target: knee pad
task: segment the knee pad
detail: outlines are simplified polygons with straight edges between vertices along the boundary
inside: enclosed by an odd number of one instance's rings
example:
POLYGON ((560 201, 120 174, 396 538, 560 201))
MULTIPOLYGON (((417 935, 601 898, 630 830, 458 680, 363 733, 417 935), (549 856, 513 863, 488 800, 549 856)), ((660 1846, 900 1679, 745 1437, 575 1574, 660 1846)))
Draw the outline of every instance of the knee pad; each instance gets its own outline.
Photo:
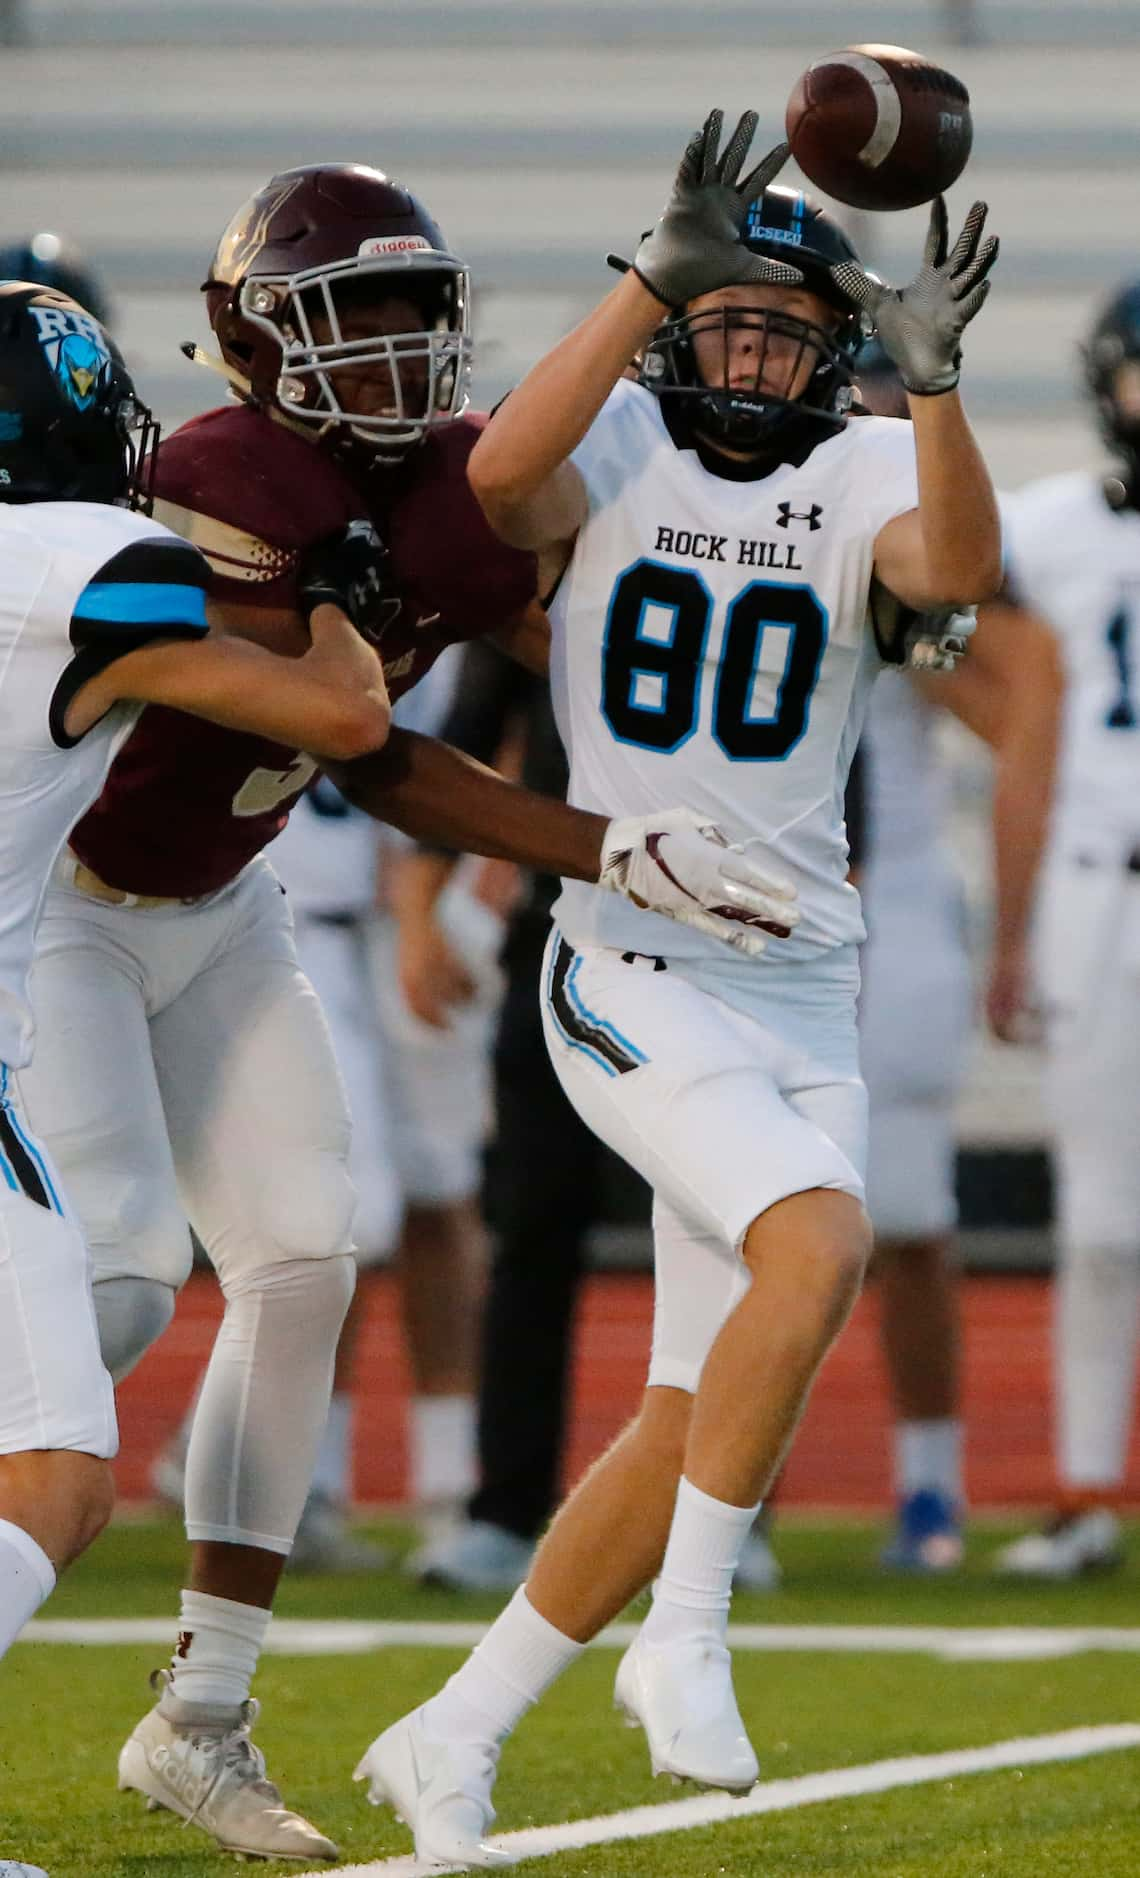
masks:
POLYGON ((103 1361, 116 1385, 123 1380, 170 1323, 175 1308, 176 1288, 150 1278, 124 1276, 95 1281, 93 1295, 103 1361))
POLYGON ((355 1283, 355 1265, 350 1253, 335 1256, 268 1263, 222 1284, 227 1305, 196 1409, 186 1468, 186 1522, 190 1540, 241 1544, 288 1554, 308 1490, 327 1416, 337 1344, 355 1283))
POLYGON ((294 1162, 272 1169, 256 1202, 259 1224, 271 1258, 300 1267, 325 1259, 333 1259, 350 1251, 358 1197, 343 1156, 329 1151, 303 1155, 294 1162))
POLYGON ((68 1193, 78 1213, 91 1251, 95 1283, 124 1279, 138 1280, 177 1292, 192 1271, 193 1247, 186 1216, 172 1187, 164 1181, 129 1174, 117 1184, 112 1177, 106 1190, 96 1199, 68 1184, 68 1193))

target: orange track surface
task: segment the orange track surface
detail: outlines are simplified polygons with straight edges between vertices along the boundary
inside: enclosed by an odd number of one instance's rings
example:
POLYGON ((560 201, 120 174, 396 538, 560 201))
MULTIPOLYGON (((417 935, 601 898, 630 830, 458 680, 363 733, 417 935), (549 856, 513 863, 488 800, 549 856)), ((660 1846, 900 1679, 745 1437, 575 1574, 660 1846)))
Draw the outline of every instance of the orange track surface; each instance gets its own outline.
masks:
MULTIPOLYGON (((1049 1378, 1049 1287, 1044 1279, 979 1279, 965 1283, 968 1492, 973 1504, 1045 1503, 1051 1498, 1049 1378)), ((781 1503, 856 1509, 882 1507, 890 1497, 885 1389, 877 1339, 877 1299, 870 1291, 823 1368, 782 1485, 781 1503)), ((598 1275, 589 1281, 580 1320, 569 1475, 574 1478, 614 1435, 638 1403, 648 1349, 651 1306, 650 1281, 641 1275, 598 1275)), ((173 1325, 119 1393, 123 1445, 117 1473, 123 1498, 149 1499, 147 1465, 183 1413, 211 1343, 220 1308, 218 1287, 210 1276, 199 1274, 185 1287, 173 1325)), ((383 1275, 371 1283, 368 1314, 357 1365, 356 1493, 363 1502, 399 1502, 405 1495, 405 1373, 394 1281, 383 1275)), ((1140 1503, 1140 1465, 1134 1457, 1128 1498, 1140 1503)))

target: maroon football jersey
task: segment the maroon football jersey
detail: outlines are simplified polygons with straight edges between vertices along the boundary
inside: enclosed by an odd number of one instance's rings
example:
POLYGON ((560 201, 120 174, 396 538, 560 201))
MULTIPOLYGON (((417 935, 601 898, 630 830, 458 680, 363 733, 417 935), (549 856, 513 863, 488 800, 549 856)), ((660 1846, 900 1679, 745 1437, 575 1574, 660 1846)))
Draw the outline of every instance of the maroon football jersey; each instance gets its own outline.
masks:
MULTIPOLYGON (((494 631, 535 597, 535 559, 500 542, 489 528, 466 482, 466 462, 485 420, 472 415, 429 435, 398 469, 365 488, 308 440, 247 406, 232 406, 192 420, 160 445, 155 515, 199 546, 211 562, 215 597, 274 608, 293 606, 300 552, 355 518, 370 516, 387 544, 403 607, 385 631, 380 654, 393 701, 420 680, 446 645, 494 631)), ((134 893, 190 898, 219 890, 277 834, 316 768, 312 760, 274 742, 219 727, 165 707, 149 706, 113 764, 101 797, 72 833, 71 847, 104 881, 134 893)))

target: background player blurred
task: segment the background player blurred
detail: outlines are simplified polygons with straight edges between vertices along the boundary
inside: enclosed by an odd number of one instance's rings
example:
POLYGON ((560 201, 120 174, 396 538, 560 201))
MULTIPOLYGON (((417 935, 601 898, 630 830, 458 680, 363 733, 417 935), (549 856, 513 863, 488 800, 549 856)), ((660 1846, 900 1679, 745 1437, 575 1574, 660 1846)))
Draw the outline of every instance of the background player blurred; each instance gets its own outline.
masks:
MULTIPOLYGON (((474 1482, 475 1327, 480 1311, 484 1242, 476 1200, 489 1105, 489 1032, 497 991, 498 918, 474 893, 471 863, 441 909, 447 944, 458 949, 454 967, 468 995, 447 1035, 413 1017, 398 994, 393 912, 409 844, 349 802, 326 776, 315 777, 269 852, 288 894, 299 961, 324 1010, 353 1121, 348 1169, 358 1195, 354 1232, 359 1281, 338 1342, 332 1398, 310 1489, 290 1554, 291 1569, 318 1572, 376 1569, 386 1555, 351 1531, 353 1391, 359 1333, 369 1305, 369 1275, 396 1258, 412 1393, 408 1405, 408 1494, 427 1530, 446 1522, 474 1482)), ((420 685, 396 704, 396 722, 424 732, 438 727, 456 683, 456 651, 444 653, 420 685)), ((178 1431, 157 1459, 151 1474, 157 1492, 181 1507, 196 1397, 178 1431)))
POLYGON ((1047 1047, 1047 1088, 1053 1135, 1058 1259, 1054 1327, 1055 1451, 1059 1493, 1055 1516, 1043 1532, 1028 1535, 999 1554, 998 1568, 1019 1575, 1064 1579, 1117 1562, 1120 1531, 1114 1507, 1126 1470, 1140 1304, 1140 696, 1137 663, 1140 574, 1140 280, 1124 283, 1098 316, 1083 352, 1084 379, 1115 466, 1108 476, 1083 470, 1033 483, 1002 502, 1008 599, 1055 633, 1067 680, 1063 740, 1051 839, 1042 881, 1038 955, 1047 1047))
MULTIPOLYGON (((1027 999, 1028 932, 1038 863, 1045 835, 1059 715, 1060 677, 1050 638, 1033 621, 1002 616, 971 636, 967 656, 952 673, 913 670, 885 677, 872 694, 859 754, 864 812, 860 879, 868 936, 861 954, 860 1049, 869 1102, 868 1207, 873 1225, 883 1351, 894 1413, 893 1464, 898 1527, 882 1561, 894 1570, 951 1570, 961 1562, 963 1501, 960 1308, 952 1248, 956 1220, 954 1107, 964 1067, 974 1005, 960 888, 947 848, 948 782, 937 748, 937 711, 947 709, 989 744, 994 754, 992 825, 995 904, 986 1011, 997 1034, 1013 1040, 1027 999)), ((871 411, 905 418, 907 396, 889 357, 873 342, 858 359, 859 391, 871 411)))
POLYGON ((33 1057, 36 1026, 28 992, 33 945, 49 879, 61 864, 68 829, 94 799, 142 704, 157 700, 265 735, 293 737, 326 754, 348 756, 384 742, 390 717, 379 661, 339 612, 324 604, 313 611, 313 645, 301 660, 287 660, 213 634, 206 596, 209 574, 201 555, 148 518, 145 455, 155 427, 108 335, 77 303, 55 289, 9 281, 0 285, 0 834, 5 884, 4 934, 0 955, 0 1162, 4 1256, 0 1264, 0 1655, 54 1587, 56 1575, 94 1539, 109 1515, 114 1491, 108 1464, 118 1445, 112 1390, 98 1347, 86 1246, 54 1165, 25 1119, 22 1079, 33 1057))
MULTIPOLYGON (((479 1345, 478 1481, 462 1521, 427 1542, 408 1562, 421 1581, 460 1590, 511 1590, 525 1578, 535 1545, 558 1502, 568 1409, 569 1368, 587 1231, 598 1212, 609 1150, 581 1121, 555 1076, 543 1038, 540 1004, 535 995, 559 884, 557 876, 529 872, 509 917, 503 954, 506 988, 494 1043, 494 1126, 485 1199, 493 1249, 479 1345)), ((487 645, 465 647, 455 699, 440 731, 447 741, 488 762, 510 737, 522 740, 522 778, 528 787, 562 800, 569 773, 545 676, 532 674, 487 645)), ((401 982, 411 1008, 432 1025, 461 1023, 468 987, 439 912, 458 862, 451 855, 419 849, 406 859, 399 902, 401 982)))
POLYGON ((54 288, 68 296, 107 329, 112 327, 111 308, 104 284, 79 249, 69 240, 49 230, 41 230, 26 237, 0 245, 0 278, 31 282, 54 288))

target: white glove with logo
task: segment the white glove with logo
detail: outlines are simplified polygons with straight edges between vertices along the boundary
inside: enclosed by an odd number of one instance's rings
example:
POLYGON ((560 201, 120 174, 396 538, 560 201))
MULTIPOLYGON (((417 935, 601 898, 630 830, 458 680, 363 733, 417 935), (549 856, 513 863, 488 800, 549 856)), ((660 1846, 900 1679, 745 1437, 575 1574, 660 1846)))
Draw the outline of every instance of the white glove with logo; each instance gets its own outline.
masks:
POLYGON ((692 810, 676 809, 649 816, 618 819, 610 823, 603 842, 599 884, 632 900, 636 905, 660 913, 706 933, 748 956, 758 956, 766 947, 768 935, 785 938, 799 921, 795 886, 771 862, 747 858, 742 847, 729 843, 717 826, 692 810))

